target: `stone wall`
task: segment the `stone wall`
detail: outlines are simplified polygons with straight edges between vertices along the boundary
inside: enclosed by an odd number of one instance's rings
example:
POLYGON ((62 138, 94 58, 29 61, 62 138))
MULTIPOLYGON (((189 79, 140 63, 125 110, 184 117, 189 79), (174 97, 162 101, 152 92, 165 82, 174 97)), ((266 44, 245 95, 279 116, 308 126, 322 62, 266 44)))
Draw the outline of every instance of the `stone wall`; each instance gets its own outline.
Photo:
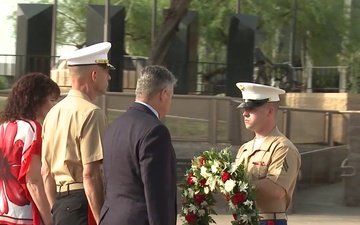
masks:
MULTIPOLYGON (((324 110, 336 110, 340 111, 355 110, 360 110, 360 95, 356 94, 340 93, 287 93, 282 100, 283 105, 288 107, 301 108, 315 109, 324 110)), ((348 130, 349 120, 350 114, 344 113, 338 114, 334 112, 332 127, 334 140, 336 143, 345 144, 348 142, 348 130)), ((303 125, 305 124, 309 124, 309 127, 313 127, 320 126, 327 119, 320 117, 314 113, 308 113, 308 115, 302 113, 296 116, 296 115, 292 118, 292 122, 298 121, 296 122, 303 125)), ((295 131, 295 135, 299 134, 300 130, 295 131)))

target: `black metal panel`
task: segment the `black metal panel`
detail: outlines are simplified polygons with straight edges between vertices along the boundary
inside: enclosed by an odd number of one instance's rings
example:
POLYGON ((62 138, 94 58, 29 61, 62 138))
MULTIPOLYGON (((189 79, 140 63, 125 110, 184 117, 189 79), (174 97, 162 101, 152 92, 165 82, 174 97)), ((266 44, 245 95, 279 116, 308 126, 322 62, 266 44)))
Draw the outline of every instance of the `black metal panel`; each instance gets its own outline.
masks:
POLYGON ((18 4, 17 21, 16 55, 19 55, 16 60, 16 78, 17 78, 29 72, 41 72, 50 76, 51 50, 52 20, 53 8, 53 4, 18 4))
POLYGON ((253 80, 254 47, 255 43, 256 17, 251 15, 233 14, 230 19, 229 33, 227 51, 227 62, 226 85, 226 96, 241 97, 241 93, 236 86, 236 83, 241 81, 244 82, 252 82, 253 80))
POLYGON ((171 70, 177 78, 178 82, 175 88, 175 94, 187 94, 196 92, 197 76, 197 66, 198 54, 197 50, 198 36, 198 20, 199 16, 197 11, 188 11, 187 15, 182 19, 178 26, 178 28, 165 58, 165 63, 169 70, 171 70))
MULTIPOLYGON (((108 41, 111 42, 112 46, 109 53, 109 59, 112 65, 116 66, 116 70, 110 70, 111 79, 109 83, 109 91, 116 92, 123 92, 123 64, 124 46, 125 24, 125 8, 122 6, 109 6, 109 14, 108 41)), ((103 42, 104 38, 105 6, 103 5, 88 5, 87 12, 86 40, 86 45, 91 45, 96 43, 103 42)))

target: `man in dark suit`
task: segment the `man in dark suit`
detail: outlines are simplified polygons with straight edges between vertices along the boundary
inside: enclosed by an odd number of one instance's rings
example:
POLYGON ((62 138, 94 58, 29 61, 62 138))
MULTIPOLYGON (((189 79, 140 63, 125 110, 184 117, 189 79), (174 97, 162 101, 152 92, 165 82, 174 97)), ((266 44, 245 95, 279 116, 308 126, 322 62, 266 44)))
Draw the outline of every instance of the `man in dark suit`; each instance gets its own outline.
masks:
POLYGON ((136 86, 136 100, 130 108, 112 124, 105 135, 104 142, 104 157, 103 161, 106 185, 106 199, 100 215, 100 225, 176 225, 176 156, 172 145, 169 131, 161 121, 169 111, 174 87, 177 81, 173 74, 165 68, 160 66, 149 66, 142 70, 136 86))

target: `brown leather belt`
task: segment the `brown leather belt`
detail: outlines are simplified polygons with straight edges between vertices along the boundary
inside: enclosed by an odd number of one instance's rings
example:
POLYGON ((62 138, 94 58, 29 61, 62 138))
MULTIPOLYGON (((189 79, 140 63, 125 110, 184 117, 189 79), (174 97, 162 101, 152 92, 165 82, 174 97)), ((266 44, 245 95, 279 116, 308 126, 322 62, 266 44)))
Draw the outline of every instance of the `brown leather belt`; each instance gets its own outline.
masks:
POLYGON ((58 193, 62 193, 71 191, 76 190, 84 189, 83 183, 69 183, 67 184, 60 185, 56 185, 57 187, 57 191, 58 193))
POLYGON ((259 213, 260 218, 261 216, 260 220, 272 220, 283 219, 287 220, 287 216, 286 213, 259 213))

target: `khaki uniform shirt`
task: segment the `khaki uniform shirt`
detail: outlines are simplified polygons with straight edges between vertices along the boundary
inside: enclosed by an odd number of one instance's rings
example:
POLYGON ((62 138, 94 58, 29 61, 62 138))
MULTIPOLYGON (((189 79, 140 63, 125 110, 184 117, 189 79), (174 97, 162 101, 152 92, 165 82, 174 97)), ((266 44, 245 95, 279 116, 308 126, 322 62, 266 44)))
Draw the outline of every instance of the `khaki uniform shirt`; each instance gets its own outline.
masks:
POLYGON ((269 199, 256 198, 256 204, 260 211, 260 213, 264 213, 285 212, 289 205, 292 197, 297 179, 297 177, 301 162, 300 155, 296 147, 275 127, 271 132, 264 140, 258 149, 253 149, 255 139, 251 140, 240 147, 236 159, 236 164, 238 165, 243 162, 248 174, 250 180, 254 181, 262 179, 269 179, 278 185, 284 188, 286 192, 285 196, 281 199, 278 200, 269 198, 269 199))
POLYGON ((48 166, 49 170, 57 185, 62 185, 77 182, 83 182, 83 165, 89 163, 103 159, 102 136, 106 128, 106 117, 100 108, 91 102, 88 96, 81 92, 76 90, 70 90, 67 96, 52 108, 44 120, 42 133, 43 137, 42 154, 42 161, 48 166))

